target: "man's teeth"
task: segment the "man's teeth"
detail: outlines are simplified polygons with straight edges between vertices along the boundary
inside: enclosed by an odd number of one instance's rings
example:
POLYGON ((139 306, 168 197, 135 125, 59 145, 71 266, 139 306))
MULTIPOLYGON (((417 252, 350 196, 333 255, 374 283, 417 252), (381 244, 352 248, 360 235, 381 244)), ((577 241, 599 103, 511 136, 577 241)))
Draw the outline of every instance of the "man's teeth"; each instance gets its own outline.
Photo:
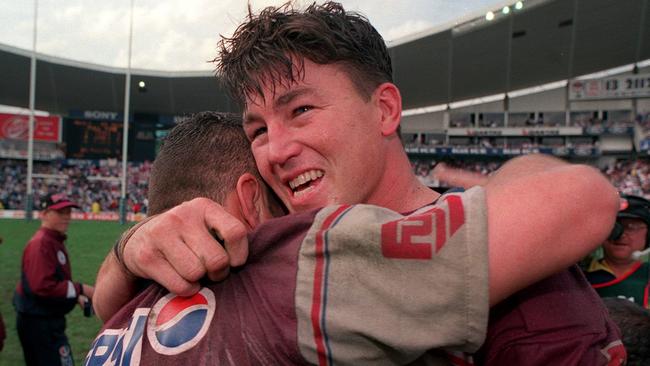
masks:
POLYGON ((300 175, 289 182, 289 186, 290 186, 292 190, 294 190, 298 187, 304 184, 317 179, 323 176, 323 172, 319 170, 310 170, 300 175))

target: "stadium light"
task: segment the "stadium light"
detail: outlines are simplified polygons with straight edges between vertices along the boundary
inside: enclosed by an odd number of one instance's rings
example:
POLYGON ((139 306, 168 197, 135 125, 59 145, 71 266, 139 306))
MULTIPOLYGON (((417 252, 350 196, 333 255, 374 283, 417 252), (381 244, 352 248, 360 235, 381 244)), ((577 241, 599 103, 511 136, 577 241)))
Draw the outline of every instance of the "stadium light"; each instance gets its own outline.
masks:
POLYGON ((521 10, 523 7, 523 2, 521 1, 517 1, 514 6, 516 10, 521 10))
POLYGON ((495 16, 493 12, 492 11, 488 11, 485 17, 485 18, 487 21, 491 21, 493 20, 495 16))
POLYGON ((506 6, 504 6, 502 10, 502 13, 505 14, 509 14, 510 12, 510 7, 506 6))

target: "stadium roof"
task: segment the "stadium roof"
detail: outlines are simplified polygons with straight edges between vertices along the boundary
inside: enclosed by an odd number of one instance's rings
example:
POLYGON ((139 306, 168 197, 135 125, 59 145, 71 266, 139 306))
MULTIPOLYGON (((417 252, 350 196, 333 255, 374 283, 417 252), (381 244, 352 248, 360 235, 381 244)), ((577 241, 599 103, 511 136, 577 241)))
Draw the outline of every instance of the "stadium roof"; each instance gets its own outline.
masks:
MULTIPOLYGON (((650 58, 650 5, 648 0, 528 0, 524 9, 507 14, 497 13, 491 22, 482 17, 420 38, 406 40, 391 46, 395 80, 402 92, 405 110, 436 105, 510 91, 574 77, 650 58)), ((72 110, 123 111, 125 69, 108 67, 38 55, 36 109, 66 115, 72 110)), ((229 111, 236 109, 210 72, 159 72, 132 70, 131 112, 178 115, 207 109, 229 111), (138 92, 138 81, 146 82, 146 92, 138 92)), ((28 107, 30 52, 7 46, 0 46, 0 104, 28 107)))

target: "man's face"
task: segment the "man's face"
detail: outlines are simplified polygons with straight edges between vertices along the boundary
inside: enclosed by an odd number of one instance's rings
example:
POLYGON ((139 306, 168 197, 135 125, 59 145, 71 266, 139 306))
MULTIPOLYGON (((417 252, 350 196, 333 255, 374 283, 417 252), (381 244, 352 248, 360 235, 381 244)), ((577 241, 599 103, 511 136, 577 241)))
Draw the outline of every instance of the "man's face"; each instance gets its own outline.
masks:
POLYGON ((45 227, 58 231, 62 233, 66 233, 71 220, 71 207, 67 207, 59 210, 46 210, 43 214, 42 220, 45 227))
POLYGON ((275 94, 269 86, 263 88, 263 97, 253 96, 248 99, 244 117, 244 129, 252 144, 252 150, 259 170, 262 176, 291 212, 299 212, 338 203, 372 203, 382 177, 386 151, 381 130, 381 111, 374 95, 368 101, 358 91, 341 66, 330 64, 321 66, 305 59, 304 78, 288 86, 276 85, 275 94))
POLYGON ((616 263, 624 263, 631 262, 634 260, 630 257, 634 251, 639 251, 644 249, 648 227, 643 220, 634 218, 621 218, 617 220, 622 224, 624 231, 620 238, 615 241, 608 240, 602 245, 605 253, 605 258, 616 263))

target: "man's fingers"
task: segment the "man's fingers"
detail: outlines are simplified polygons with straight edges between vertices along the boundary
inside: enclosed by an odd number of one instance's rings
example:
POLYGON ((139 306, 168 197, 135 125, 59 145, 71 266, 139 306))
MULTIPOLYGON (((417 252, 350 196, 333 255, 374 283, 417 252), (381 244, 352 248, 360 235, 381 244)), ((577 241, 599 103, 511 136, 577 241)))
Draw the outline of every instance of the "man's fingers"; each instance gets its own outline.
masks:
POLYGON ((213 280, 220 280, 227 276, 230 267, 244 264, 248 254, 247 231, 245 225, 230 214, 220 205, 206 198, 195 198, 151 219, 134 232, 124 249, 124 264, 136 276, 153 279, 171 291, 178 294, 191 294, 199 289, 198 281, 206 275, 213 280), (223 247, 212 234, 211 230, 218 234, 224 244, 223 247))
POLYGON ((212 281, 220 281, 225 279, 228 275, 230 270, 230 266, 226 266, 222 270, 210 272, 208 274, 209 279, 212 281))
MULTIPOLYGON (((245 226, 241 221, 230 214, 224 208, 217 204, 206 206, 205 213, 205 223, 208 227, 213 229, 224 244, 226 250, 229 258, 229 264, 232 266, 238 266, 244 264, 248 255, 248 250, 247 231, 245 226)), ((208 267, 210 274, 221 269, 210 266, 208 267)), ((209 259, 215 264, 218 264, 214 257, 209 259)))
MULTIPOLYGON (((202 254, 198 253, 195 249, 188 246, 188 239, 182 238, 170 245, 167 245, 161 248, 162 252, 161 255, 173 268, 177 272, 179 276, 189 282, 198 282, 207 273, 207 267, 202 254)), ((213 246, 219 249, 215 249, 221 256, 225 256, 225 250, 216 245, 213 246)))
POLYGON ((198 282, 192 282, 188 281, 179 275, 169 262, 161 259, 161 263, 158 267, 155 273, 151 273, 151 278, 164 287, 172 293, 182 296, 191 296, 200 290, 200 286, 198 282))
POLYGON ((431 174, 435 178, 448 184, 453 187, 457 187, 470 188, 479 185, 486 185, 488 177, 476 172, 450 167, 441 162, 436 165, 431 174))

